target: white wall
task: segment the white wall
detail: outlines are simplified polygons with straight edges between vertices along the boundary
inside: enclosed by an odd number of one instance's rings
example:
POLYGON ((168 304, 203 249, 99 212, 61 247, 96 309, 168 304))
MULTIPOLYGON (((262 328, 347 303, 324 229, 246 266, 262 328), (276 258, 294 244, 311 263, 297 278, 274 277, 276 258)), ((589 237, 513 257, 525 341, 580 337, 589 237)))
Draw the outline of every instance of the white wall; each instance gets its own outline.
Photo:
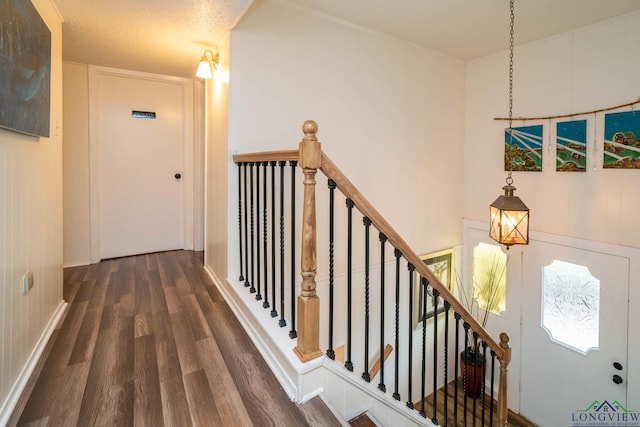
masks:
MULTIPOLYGON (((628 354, 633 355, 640 351, 637 327, 640 323, 640 288, 634 278, 639 270, 636 248, 640 248, 640 229, 637 225, 636 213, 640 207, 640 172, 636 170, 604 170, 602 166, 604 114, 598 113, 575 117, 587 120, 588 167, 585 173, 555 172, 555 143, 549 148, 549 139, 554 140, 556 120, 544 120, 525 123, 543 125, 545 138, 543 169, 541 173, 513 172, 517 193, 531 210, 531 229, 538 232, 615 245, 630 261, 631 284, 620 283, 620 292, 629 293, 629 331, 628 354)), ((640 43, 640 13, 634 13, 515 48, 514 117, 551 116, 597 110, 638 100, 640 81, 637 47, 640 43)), ((466 83, 466 113, 464 161, 464 215, 465 219, 488 222, 488 205, 500 194, 506 175, 502 167, 504 122, 493 121, 494 117, 506 117, 507 112, 507 54, 505 52, 471 61, 468 65, 466 83)), ((514 362, 510 370, 510 406, 517 408, 517 397, 512 393, 519 378, 519 359, 520 343, 527 338, 519 336, 520 305, 533 303, 520 301, 522 277, 518 277, 522 264, 527 262, 527 246, 511 250, 510 270, 507 293, 507 313, 500 319, 490 320, 489 329, 509 331, 514 349, 514 362)), ((631 355, 628 372, 628 403, 637 402, 640 397, 640 368, 631 355)), ((515 121, 513 126, 522 126, 523 122, 515 121)))
MULTIPOLYGON (((206 86, 206 129, 205 216, 205 263, 213 274, 224 283, 227 277, 227 231, 229 224, 238 224, 233 221, 229 221, 227 215, 228 181, 236 175, 228 176, 229 155, 228 140, 229 131, 228 127, 229 115, 229 40, 228 36, 218 44, 221 61, 220 70, 215 73, 214 79, 207 81, 206 86)), ((237 218, 237 212, 229 218, 237 218)))
MULTIPOLYGON (((637 48, 640 38, 640 12, 625 16, 517 48, 515 53, 514 116, 548 116, 591 111, 637 100, 640 93, 640 78, 637 48)), ((640 247, 640 229, 636 223, 636 213, 640 206, 640 192, 632 190, 640 185, 640 174, 634 170, 602 170, 603 128, 603 113, 576 117, 588 120, 588 169, 586 173, 556 173, 554 147, 544 149, 543 173, 514 172, 516 192, 531 209, 530 227, 534 230, 609 243, 640 247), (594 135, 596 152, 594 156, 594 135)), ((493 121, 494 116, 507 116, 507 55, 503 53, 471 61, 468 66, 466 89, 467 93, 464 192, 464 216, 468 219, 487 221, 489 204, 500 194, 506 175, 501 166, 503 151, 502 132, 506 122, 493 121)), ((525 124, 543 124, 545 135, 555 133, 555 119, 525 124)), ((524 123, 516 121, 514 127, 524 123)))
POLYGON ((65 134, 63 148, 64 207, 64 267, 90 264, 90 215, 89 192, 89 138, 88 65, 82 64, 63 62, 63 107, 65 112, 64 121, 65 134))
MULTIPOLYGON (((254 5, 231 33, 231 62, 229 114, 229 146, 231 153, 296 148, 302 137, 301 124, 309 118, 319 123, 318 135, 322 148, 387 219, 417 251, 424 253, 454 246, 461 243, 462 198, 459 193, 462 186, 462 155, 465 64, 459 60, 317 13, 276 1, 265 1, 254 5)), ((230 177, 230 218, 237 218, 237 180, 234 169, 230 177)), ((229 222, 230 255, 236 257, 237 219, 229 222)), ((323 177, 319 175, 319 185, 327 185, 323 177)), ((237 270, 237 263, 232 262, 230 268, 237 270)))
POLYGON ((56 128, 56 123, 62 124, 62 64, 61 19, 54 5, 48 0, 33 0, 34 5, 51 31, 52 38, 51 71, 51 138, 40 138, 27 136, 0 129, 0 353, 2 357, 0 364, 0 425, 6 412, 11 393, 35 348, 62 300, 62 130, 56 128), (34 287, 26 296, 22 292, 22 277, 28 270, 34 273, 34 287))

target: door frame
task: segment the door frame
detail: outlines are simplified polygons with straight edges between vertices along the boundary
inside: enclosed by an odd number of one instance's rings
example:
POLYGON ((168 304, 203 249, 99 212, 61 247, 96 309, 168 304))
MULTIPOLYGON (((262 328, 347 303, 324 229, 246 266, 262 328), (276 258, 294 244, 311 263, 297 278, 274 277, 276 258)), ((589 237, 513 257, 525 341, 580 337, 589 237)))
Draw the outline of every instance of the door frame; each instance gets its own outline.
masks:
POLYGON ((192 79, 141 72, 99 66, 89 65, 88 75, 89 107, 89 197, 90 223, 90 263, 100 262, 101 258, 100 214, 101 210, 100 201, 100 184, 101 160, 99 155, 100 151, 100 118, 101 99, 98 81, 101 76, 113 76, 177 84, 181 86, 183 104, 182 119, 182 155, 183 163, 182 167, 183 183, 183 249, 195 249, 196 240, 195 235, 202 227, 200 223, 202 215, 196 216, 196 204, 201 205, 196 200, 195 190, 197 181, 205 179, 200 168, 196 168, 195 157, 196 146, 202 145, 202 141, 196 145, 194 127, 194 119, 200 115, 194 113, 194 83, 192 79))
MULTIPOLYGON (((629 408, 635 410, 640 410, 640 360, 637 356, 640 352, 640 339, 634 338, 640 336, 640 248, 631 247, 587 240, 536 231, 530 231, 530 240, 578 248, 591 251, 628 258, 629 262, 629 303, 628 307, 627 358, 628 367, 626 372, 627 386, 627 400, 629 408)), ((489 332, 494 336, 503 331, 507 331, 511 339, 512 351, 512 361, 509 366, 508 389, 508 400, 510 409, 519 412, 520 402, 521 360, 521 351, 522 333, 521 326, 523 273, 522 264, 526 261, 527 246, 515 246, 510 249, 510 258, 507 270, 507 304, 511 293, 520 306, 512 308, 518 312, 517 321, 515 314, 501 320, 495 319, 490 320, 488 327, 489 332)), ((469 230, 484 231, 488 238, 489 226, 487 222, 474 221, 465 219, 463 225, 463 263, 471 262, 468 253, 473 247, 474 242, 470 241, 469 230)))

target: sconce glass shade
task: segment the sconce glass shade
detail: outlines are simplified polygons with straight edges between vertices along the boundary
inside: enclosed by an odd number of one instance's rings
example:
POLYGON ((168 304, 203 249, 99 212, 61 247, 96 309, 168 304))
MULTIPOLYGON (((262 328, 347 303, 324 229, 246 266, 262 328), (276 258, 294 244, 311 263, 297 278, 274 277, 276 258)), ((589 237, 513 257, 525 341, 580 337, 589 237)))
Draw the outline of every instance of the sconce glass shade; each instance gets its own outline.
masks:
POLYGON ((489 233, 490 237, 499 243, 508 246, 516 244, 528 245, 529 217, 529 209, 518 197, 513 195, 516 188, 511 185, 507 185, 503 187, 505 194, 498 197, 490 206, 490 229, 489 233))
POLYGON ((197 77, 205 79, 210 79, 213 77, 210 64, 208 59, 207 58, 204 54, 199 64, 198 69, 196 75, 197 77))
POLYGON ((214 54, 211 50, 206 49, 204 52, 199 63, 198 69, 196 73, 197 77, 205 79, 211 79, 213 76, 213 69, 217 70, 219 68, 220 58, 219 52, 214 54))

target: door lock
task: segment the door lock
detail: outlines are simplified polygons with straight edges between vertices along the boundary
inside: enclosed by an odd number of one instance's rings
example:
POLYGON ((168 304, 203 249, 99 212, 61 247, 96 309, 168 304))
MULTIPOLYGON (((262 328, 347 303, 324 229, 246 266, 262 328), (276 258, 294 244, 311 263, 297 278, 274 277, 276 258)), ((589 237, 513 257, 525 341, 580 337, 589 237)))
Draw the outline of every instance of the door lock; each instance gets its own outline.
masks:
POLYGON ((623 380, 619 375, 615 374, 614 374, 612 379, 615 384, 620 384, 624 381, 623 380))
POLYGON ((180 173, 176 173, 174 176, 174 178, 178 180, 181 179, 181 175, 180 173))
POLYGON ((623 368, 622 364, 618 362, 614 362, 613 365, 613 367, 617 370, 622 370, 623 368))

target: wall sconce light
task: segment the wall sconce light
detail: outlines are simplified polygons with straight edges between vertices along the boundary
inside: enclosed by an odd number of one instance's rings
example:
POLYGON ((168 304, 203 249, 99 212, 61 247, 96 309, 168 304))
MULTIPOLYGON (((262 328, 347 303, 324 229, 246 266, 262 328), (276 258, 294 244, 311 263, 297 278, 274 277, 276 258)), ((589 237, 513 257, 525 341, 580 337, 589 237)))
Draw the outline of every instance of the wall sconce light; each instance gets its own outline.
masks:
POLYGON ((220 62, 220 58, 219 53, 214 53, 210 50, 206 49, 204 52, 200 61, 196 75, 197 77, 205 79, 211 79, 213 76, 213 71, 218 69, 220 62))
POLYGON ((513 131, 512 127, 513 93, 513 64, 514 42, 514 0, 510 0, 510 46, 509 79, 509 145, 508 156, 509 162, 509 171, 506 181, 507 185, 503 187, 505 194, 498 197, 490 206, 490 229, 489 233, 490 237, 499 243, 507 246, 507 250, 511 245, 518 244, 528 244, 529 220, 529 210, 525 204, 518 197, 513 194, 516 188, 512 185, 513 183, 512 173, 513 167, 513 131))

